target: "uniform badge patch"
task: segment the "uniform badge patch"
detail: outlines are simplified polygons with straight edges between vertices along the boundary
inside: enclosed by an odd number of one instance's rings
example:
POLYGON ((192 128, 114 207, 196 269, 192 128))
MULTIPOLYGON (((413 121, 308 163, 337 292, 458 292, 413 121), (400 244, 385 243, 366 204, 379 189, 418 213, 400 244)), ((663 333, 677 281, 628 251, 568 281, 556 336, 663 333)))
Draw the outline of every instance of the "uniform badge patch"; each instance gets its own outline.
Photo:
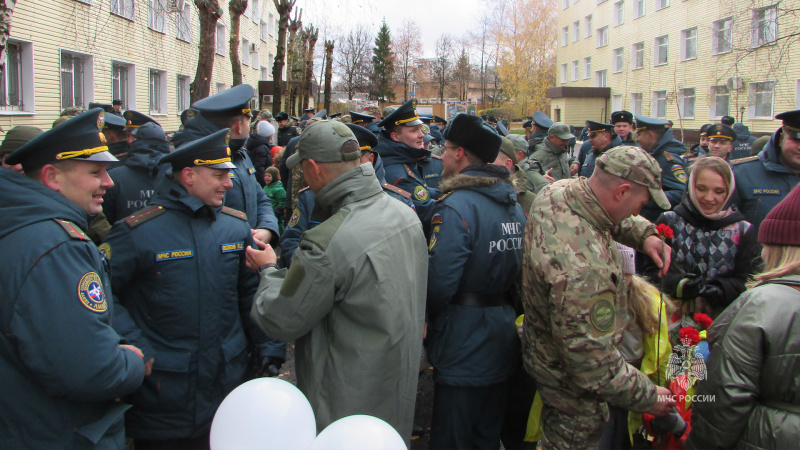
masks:
POLYGON ((441 214, 437 213, 432 218, 432 222, 430 222, 434 225, 441 224, 443 221, 441 214))
POLYGON ((224 244, 221 245, 221 249, 222 253, 227 253, 240 251, 244 249, 244 243, 245 242, 241 241, 240 242, 236 242, 232 243, 224 244))
POLYGON ((300 219, 300 213, 299 208, 295 208, 291 216, 288 224, 290 228, 296 226, 300 219))
POLYGON ((107 243, 102 243, 98 248, 100 252, 104 255, 106 259, 111 259, 112 253, 110 245, 107 243))
POLYGON ((254 169, 256 168, 252 168, 252 167, 248 169, 248 171, 250 174, 254 174, 256 170, 254 169))
POLYGON ((686 183, 686 174, 684 168, 680 165, 673 165, 672 167, 672 171, 674 175, 677 179, 683 183, 686 183))
POLYGON ((178 250, 158 252, 156 254, 156 261, 163 261, 179 259, 192 258, 193 256, 193 249, 184 249, 182 250, 178 250))
POLYGON ((782 191, 780 189, 766 188, 754 188, 753 191, 753 195, 767 195, 780 196, 782 191))
POLYGON ((228 174, 230 179, 235 179, 236 177, 235 173, 232 171, 231 170, 228 174))
POLYGON ((414 190, 414 195, 415 199, 420 201, 424 201, 428 200, 428 193, 423 186, 416 186, 414 190))
POLYGON ((602 332, 606 332, 610 330, 614 327, 616 321, 614 304, 605 295, 595 302, 591 309, 590 318, 592 325, 598 330, 602 332))
POLYGON ((96 313, 104 313, 107 309, 107 302, 104 293, 101 279, 97 273, 93 272, 88 272, 81 277, 78 287, 78 295, 81 302, 86 308, 96 313))
POLYGON ((429 244, 429 253, 433 248, 437 241, 438 237, 438 233, 440 229, 440 227, 438 226, 434 226, 432 232, 429 244))

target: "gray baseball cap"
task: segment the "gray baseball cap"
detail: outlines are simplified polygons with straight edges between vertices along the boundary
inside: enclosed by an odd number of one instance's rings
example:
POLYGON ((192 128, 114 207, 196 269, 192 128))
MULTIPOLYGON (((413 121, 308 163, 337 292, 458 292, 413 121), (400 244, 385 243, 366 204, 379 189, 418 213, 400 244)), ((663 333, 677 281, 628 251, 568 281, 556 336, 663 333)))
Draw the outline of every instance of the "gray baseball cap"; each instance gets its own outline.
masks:
POLYGON ((550 135, 554 135, 561 139, 567 140, 571 139, 575 137, 570 131, 569 125, 560 122, 556 122, 549 128, 548 133, 550 135))
POLYGON ((672 207, 662 189, 662 171, 657 161, 643 149, 631 146, 618 146, 607 151, 597 158, 596 166, 605 172, 638 184, 647 187, 653 199, 662 209, 667 210, 672 207))
POLYGON ((287 159, 287 168, 292 169, 305 159, 312 159, 318 162, 334 162, 351 161, 359 158, 361 154, 357 139, 351 130, 345 124, 338 121, 322 120, 307 126, 297 143, 296 152, 287 159), (349 141, 354 141, 353 151, 342 152, 342 146, 349 141))

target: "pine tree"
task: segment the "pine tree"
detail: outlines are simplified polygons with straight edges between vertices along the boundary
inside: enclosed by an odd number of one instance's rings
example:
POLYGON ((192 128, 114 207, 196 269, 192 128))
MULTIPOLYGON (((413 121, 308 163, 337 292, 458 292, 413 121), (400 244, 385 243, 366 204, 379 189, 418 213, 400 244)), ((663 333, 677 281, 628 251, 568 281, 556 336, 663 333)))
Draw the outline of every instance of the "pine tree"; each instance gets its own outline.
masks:
POLYGON ((371 98, 383 101, 392 101, 396 95, 391 90, 391 83, 394 71, 394 57, 391 48, 391 38, 390 31, 384 19, 375 41, 375 46, 373 49, 373 88, 370 94, 371 98))

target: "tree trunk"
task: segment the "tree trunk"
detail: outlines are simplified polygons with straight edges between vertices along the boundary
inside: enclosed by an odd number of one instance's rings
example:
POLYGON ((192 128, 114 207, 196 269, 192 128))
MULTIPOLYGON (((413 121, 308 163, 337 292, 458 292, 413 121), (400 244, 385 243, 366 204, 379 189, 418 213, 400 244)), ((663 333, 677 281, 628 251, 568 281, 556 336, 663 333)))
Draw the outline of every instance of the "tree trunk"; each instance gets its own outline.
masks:
POLYGON ((232 70, 232 86, 240 85, 243 81, 242 73, 241 60, 239 51, 240 45, 240 18, 246 9, 248 4, 247 0, 230 0, 229 6, 230 22, 231 22, 229 44, 230 58, 232 70))
POLYGON ((280 110, 282 102, 283 86, 283 69, 285 65, 286 47, 286 33, 289 21, 289 16, 295 4, 296 0, 273 0, 279 16, 278 41, 277 50, 273 68, 273 115, 277 114, 280 110))
POLYGON ((195 77, 193 81, 190 85, 190 102, 192 104, 198 100, 208 97, 210 93, 210 86, 213 70, 215 55, 216 33, 216 24, 222 13, 218 0, 194 0, 195 5, 198 9, 199 20, 200 24, 200 37, 198 59, 195 77))
POLYGON ((334 41, 330 40, 325 42, 325 49, 327 61, 326 60, 325 77, 324 109, 329 110, 330 108, 330 104, 332 77, 332 64, 334 45, 334 41))
POLYGON ((287 81, 291 87, 291 96, 287 100, 285 111, 290 111, 290 115, 296 115, 296 106, 295 102, 297 89, 295 84, 296 80, 296 70, 298 50, 297 33, 302 27, 302 8, 295 11, 295 17, 291 19, 288 26, 289 32, 288 47, 289 45, 289 60, 287 74, 287 81))
POLYGON ((307 67, 303 92, 303 109, 307 108, 308 103, 311 98, 313 66, 314 61, 313 59, 316 42, 318 38, 318 30, 312 26, 307 29, 308 42, 306 63, 307 67))

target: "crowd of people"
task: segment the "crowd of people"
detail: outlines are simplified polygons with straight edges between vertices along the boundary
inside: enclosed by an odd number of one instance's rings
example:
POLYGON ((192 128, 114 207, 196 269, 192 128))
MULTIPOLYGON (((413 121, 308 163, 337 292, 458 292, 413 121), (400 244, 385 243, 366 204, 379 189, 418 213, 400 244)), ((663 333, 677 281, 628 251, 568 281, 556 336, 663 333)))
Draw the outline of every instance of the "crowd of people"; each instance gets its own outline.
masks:
POLYGON ((537 110, 516 135, 492 116, 457 115, 450 120, 418 114, 414 99, 397 107, 332 114, 309 107, 301 118, 250 110, 253 87, 241 85, 199 101, 181 114, 182 129, 169 136, 152 117, 111 104, 65 114, 49 131, 23 125, 9 130, 0 148, 3 217, 0 226, 5 282, 0 290, 0 437, 4 448, 125 448, 127 438, 138 449, 207 448, 214 413, 227 394, 248 379, 277 375, 286 359, 286 343, 294 342, 297 385, 310 401, 320 431, 339 418, 366 413, 388 422, 408 444, 421 431, 414 417, 420 363, 425 357, 435 369, 430 448, 639 448, 794 447, 800 439, 796 360, 800 319, 800 110, 776 115, 782 125, 753 157, 747 128, 728 119, 702 127, 700 144, 691 150, 674 138, 670 122, 616 110, 608 123, 589 121, 581 133, 537 110))

